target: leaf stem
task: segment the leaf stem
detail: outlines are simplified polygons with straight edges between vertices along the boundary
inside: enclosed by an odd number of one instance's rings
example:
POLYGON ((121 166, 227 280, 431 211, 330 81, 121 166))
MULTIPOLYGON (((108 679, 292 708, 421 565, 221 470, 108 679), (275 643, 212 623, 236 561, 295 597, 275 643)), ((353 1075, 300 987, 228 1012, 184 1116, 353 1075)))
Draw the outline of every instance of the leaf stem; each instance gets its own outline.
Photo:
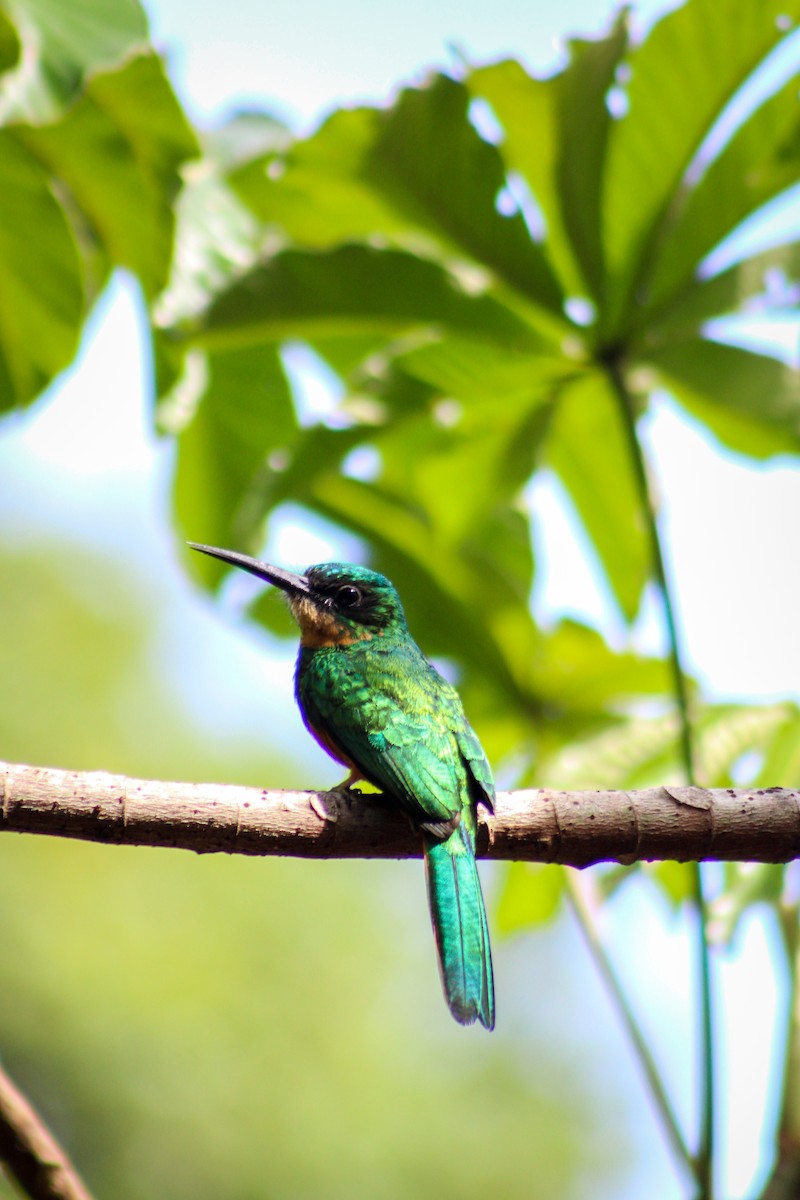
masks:
POLYGON ((594 963, 616 1007, 644 1074, 652 1099, 659 1113, 675 1157, 683 1165, 695 1184, 700 1183, 696 1164, 682 1133, 656 1064, 640 1026, 629 1003, 615 969, 599 935, 594 919, 573 871, 564 868, 565 888, 572 910, 594 963))
MULTIPOLYGON (((648 528, 653 569, 662 604, 667 634, 675 698, 680 722, 680 754, 688 786, 696 785, 694 743, 689 708, 689 701, 674 608, 663 555, 655 506, 651 494, 643 450, 637 434, 634 401, 626 382, 621 355, 609 352, 605 360, 608 377, 617 400, 629 444, 632 464, 641 502, 641 510, 648 528)), ((708 938, 708 907, 701 864, 693 863, 694 887, 693 901, 697 917, 697 948, 700 983, 701 1106, 698 1145, 695 1165, 700 1192, 698 1200, 713 1200, 714 1190, 713 1172, 715 1103, 712 987, 708 938)))
POLYGON ((789 985, 786 1026, 786 1040, 779 1123, 777 1134, 777 1158, 766 1184, 760 1195, 760 1200, 792 1200, 800 1190, 800 1077, 800 990, 798 976, 800 972, 800 929, 798 925, 800 910, 798 903, 784 900, 776 907, 786 963, 789 985))

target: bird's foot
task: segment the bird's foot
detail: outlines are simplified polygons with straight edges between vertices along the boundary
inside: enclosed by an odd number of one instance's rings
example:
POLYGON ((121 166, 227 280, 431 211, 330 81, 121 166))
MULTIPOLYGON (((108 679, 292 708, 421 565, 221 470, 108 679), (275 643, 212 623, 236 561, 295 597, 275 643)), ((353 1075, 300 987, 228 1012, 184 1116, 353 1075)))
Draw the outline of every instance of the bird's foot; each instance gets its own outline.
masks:
POLYGON ((321 820, 337 823, 340 806, 349 806, 353 796, 361 796, 361 791, 352 785, 362 777, 351 771, 349 776, 339 784, 323 793, 312 793, 310 801, 312 809, 321 820))
POLYGON ((361 790, 354 785, 362 780, 362 777, 354 767, 345 779, 332 790, 337 793, 342 793, 349 797, 356 795, 361 795, 361 790))

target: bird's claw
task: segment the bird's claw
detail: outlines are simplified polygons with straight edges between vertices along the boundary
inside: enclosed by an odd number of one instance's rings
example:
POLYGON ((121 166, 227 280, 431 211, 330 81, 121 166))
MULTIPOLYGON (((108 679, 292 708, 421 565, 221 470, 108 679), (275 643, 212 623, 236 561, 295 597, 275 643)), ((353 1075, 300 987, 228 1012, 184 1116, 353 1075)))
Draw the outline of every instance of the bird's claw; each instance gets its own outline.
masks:
POLYGON ((354 797, 362 796, 361 789, 351 786, 346 779, 340 784, 326 792, 320 792, 312 793, 309 801, 312 809, 321 820, 333 823, 338 821, 340 806, 348 807, 354 797))
POLYGON ((338 819, 338 799, 332 792, 325 792, 323 793, 311 793, 309 801, 310 805, 315 814, 324 822, 336 823, 338 819))

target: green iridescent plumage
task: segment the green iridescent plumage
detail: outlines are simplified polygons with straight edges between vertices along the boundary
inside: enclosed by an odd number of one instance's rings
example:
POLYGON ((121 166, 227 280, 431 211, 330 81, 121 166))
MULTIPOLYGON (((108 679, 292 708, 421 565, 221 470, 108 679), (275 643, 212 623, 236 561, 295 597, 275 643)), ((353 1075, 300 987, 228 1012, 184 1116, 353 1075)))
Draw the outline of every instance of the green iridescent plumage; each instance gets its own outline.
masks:
POLYGON ((475 858, 476 809, 479 802, 491 808, 495 794, 491 771, 481 746, 464 713, 459 696, 426 659, 410 635, 396 590, 384 576, 357 565, 330 563, 309 568, 304 575, 295 575, 231 552, 197 546, 204 551, 239 566, 284 589, 302 632, 296 671, 296 697, 307 728, 333 757, 351 768, 351 778, 364 777, 394 799, 422 834, 430 905, 444 991, 453 1016, 461 1023, 481 1022, 488 1030, 494 1027, 494 993, 488 929, 475 858))

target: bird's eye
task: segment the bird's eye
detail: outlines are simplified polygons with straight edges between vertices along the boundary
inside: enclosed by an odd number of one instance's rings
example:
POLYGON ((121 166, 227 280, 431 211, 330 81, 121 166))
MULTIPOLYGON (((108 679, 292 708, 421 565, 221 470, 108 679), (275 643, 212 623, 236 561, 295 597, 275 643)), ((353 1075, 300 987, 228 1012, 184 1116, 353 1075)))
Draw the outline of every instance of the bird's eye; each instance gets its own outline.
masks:
POLYGON ((362 601, 362 594, 360 589, 353 585, 343 585, 337 589, 336 596, 337 606, 341 608, 354 608, 362 601))

